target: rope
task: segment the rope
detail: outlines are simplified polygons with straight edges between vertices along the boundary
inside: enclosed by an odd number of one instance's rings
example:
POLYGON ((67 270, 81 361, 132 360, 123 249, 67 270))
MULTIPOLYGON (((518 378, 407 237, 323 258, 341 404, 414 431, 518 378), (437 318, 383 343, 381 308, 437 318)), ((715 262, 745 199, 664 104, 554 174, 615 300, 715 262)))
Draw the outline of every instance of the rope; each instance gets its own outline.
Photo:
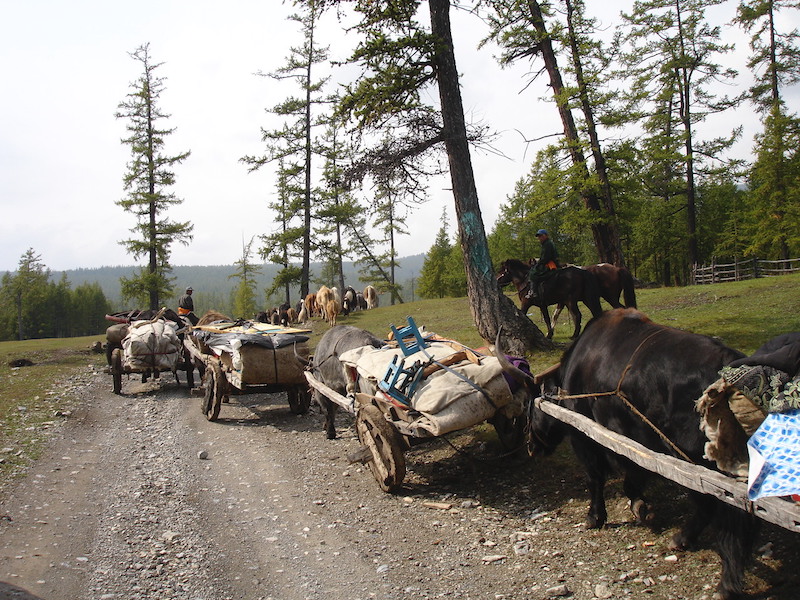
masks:
POLYGON ((502 454, 488 457, 477 457, 463 449, 456 446, 445 436, 439 436, 439 438, 445 441, 455 452, 464 456, 473 461, 480 462, 493 462, 513 455, 523 448, 525 445, 525 440, 516 448, 502 454))
POLYGON ((621 389, 624 382, 625 378, 632 367, 636 355, 651 338, 666 330, 661 329, 652 333, 643 340, 636 348, 623 371, 621 375, 615 390, 601 393, 591 393, 571 395, 563 394, 560 388, 557 398, 562 399, 577 399, 598 397, 615 395, 620 398, 627 408, 637 416, 654 431, 665 444, 672 449, 675 453, 688 462, 694 464, 692 460, 653 423, 640 411, 635 407, 628 397, 621 389))
POLYGON ((439 361, 429 354, 424 347, 420 349, 424 355, 429 359, 430 363, 436 364, 446 371, 454 375, 466 383, 482 395, 487 402, 496 410, 498 410, 497 406, 484 389, 479 386, 473 381, 461 373, 458 372, 439 361))

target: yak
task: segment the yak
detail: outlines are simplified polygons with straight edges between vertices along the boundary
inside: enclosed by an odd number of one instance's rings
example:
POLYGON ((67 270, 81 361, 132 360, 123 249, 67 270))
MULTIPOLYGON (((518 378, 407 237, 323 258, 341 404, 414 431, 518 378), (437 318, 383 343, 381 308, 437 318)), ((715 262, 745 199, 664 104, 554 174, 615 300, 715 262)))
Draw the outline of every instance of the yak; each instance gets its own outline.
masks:
MULTIPOLYGON (((711 338, 656 324, 637 309, 612 309, 590 321, 581 335, 563 355, 559 367, 543 385, 559 391, 554 401, 656 451, 681 455, 710 468, 716 467, 703 457, 706 439, 700 429, 700 417, 694 405, 709 384, 716 380, 721 367, 745 355, 711 338), (672 444, 663 441, 657 428, 672 444), (632 405, 642 416, 635 414, 632 405)), ((615 465, 625 472, 623 489, 639 522, 652 521, 653 511, 644 494, 648 471, 614 454, 562 422, 534 407, 529 425, 532 454, 550 454, 565 437, 569 436, 576 454, 586 470, 590 497, 587 525, 592 528, 602 528, 608 519, 603 494, 606 480, 615 465)), ((745 568, 757 531, 757 520, 752 516, 711 496, 689 492, 695 509, 672 539, 672 549, 685 549, 694 545, 705 526, 710 525, 717 530, 718 552, 722 561, 722 573, 717 595, 724 600, 736 599, 742 594, 745 568)), ((513 369, 497 350, 509 373, 513 369)), ((533 380, 528 376, 529 388, 533 380)))
MULTIPOLYGON (((385 343, 368 331, 348 325, 340 325, 331 328, 324 334, 317 345, 310 365, 310 369, 316 379, 340 394, 348 395, 348 379, 344 365, 339 361, 339 356, 346 351, 365 346, 380 348, 385 343)), ((315 389, 313 393, 313 398, 326 413, 325 430, 328 439, 336 439, 335 417, 337 405, 315 389)))

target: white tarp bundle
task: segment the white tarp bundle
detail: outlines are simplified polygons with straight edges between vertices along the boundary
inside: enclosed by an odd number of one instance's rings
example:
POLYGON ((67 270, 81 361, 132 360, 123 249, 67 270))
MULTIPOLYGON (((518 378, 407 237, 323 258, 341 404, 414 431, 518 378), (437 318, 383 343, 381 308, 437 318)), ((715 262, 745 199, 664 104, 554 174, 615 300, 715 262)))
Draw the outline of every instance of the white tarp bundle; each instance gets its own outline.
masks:
MULTIPOLYGON (((480 356, 480 364, 465 360, 435 372, 421 381, 411 399, 411 407, 422 415, 414 421, 413 428, 424 430, 427 434, 436 436, 475 425, 489 419, 499 410, 511 417, 521 415, 522 403, 512 395, 497 359, 491 356, 480 356)), ((340 357, 340 361, 356 368, 360 376, 368 378, 375 387, 383 378, 394 357, 403 358, 406 367, 418 361, 424 365, 429 363, 431 357, 440 362, 444 362, 457 351, 448 343, 432 342, 428 348, 404 358, 401 349, 378 349, 368 346, 345 352, 340 357)))
POLYGON ((171 321, 159 320, 154 322, 143 321, 131 323, 129 333, 122 342, 123 350, 123 367, 130 370, 139 371, 150 369, 162 371, 168 370, 175 371, 181 357, 182 344, 171 321))

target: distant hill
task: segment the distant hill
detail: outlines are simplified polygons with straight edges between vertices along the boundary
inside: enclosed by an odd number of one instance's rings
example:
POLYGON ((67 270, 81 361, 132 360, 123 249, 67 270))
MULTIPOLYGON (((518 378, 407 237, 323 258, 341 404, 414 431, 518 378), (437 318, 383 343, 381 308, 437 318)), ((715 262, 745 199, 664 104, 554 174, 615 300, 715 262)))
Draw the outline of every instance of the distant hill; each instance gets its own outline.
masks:
MULTIPOLYGON (((194 288, 195 305, 204 309, 213 307, 220 310, 228 304, 234 287, 238 282, 228 277, 237 269, 232 265, 213 265, 209 266, 175 266, 172 273, 176 285, 182 293, 184 287, 190 285, 194 288)), ((131 277, 139 267, 130 266, 111 266, 98 268, 66 270, 67 279, 74 287, 83 283, 98 283, 114 309, 124 310, 131 307, 122 305, 120 289, 120 277, 131 277)), ((400 267, 397 271, 397 280, 403 287, 402 293, 404 300, 409 301, 416 299, 413 294, 425 257, 425 253, 398 259, 400 267)), ((257 277, 257 293, 262 300, 265 288, 270 286, 279 269, 277 265, 265 263, 261 265, 262 274, 257 277)), ((360 291, 365 285, 359 281, 358 269, 351 261, 344 264, 345 283, 360 291)), ((321 263, 311 263, 312 281, 321 271, 321 263)), ((54 271, 51 276, 56 282, 61 277, 62 272, 54 271)), ((389 302, 387 297, 380 300, 382 304, 389 302)))

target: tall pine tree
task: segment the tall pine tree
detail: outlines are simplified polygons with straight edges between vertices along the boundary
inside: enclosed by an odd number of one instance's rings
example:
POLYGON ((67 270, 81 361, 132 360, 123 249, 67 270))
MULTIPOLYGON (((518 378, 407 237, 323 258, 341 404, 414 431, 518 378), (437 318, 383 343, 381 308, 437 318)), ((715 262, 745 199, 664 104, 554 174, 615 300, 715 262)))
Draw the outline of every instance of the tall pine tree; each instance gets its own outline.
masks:
POLYGON ((191 152, 168 156, 164 154, 165 138, 175 131, 164 127, 160 123, 171 115, 161 112, 158 102, 164 89, 164 78, 156 76, 156 70, 164 63, 153 63, 149 53, 149 44, 144 44, 129 55, 141 65, 142 73, 131 85, 132 90, 120 105, 115 117, 127 120, 128 137, 121 141, 131 148, 131 160, 127 166, 128 170, 123 179, 127 196, 116 203, 135 216, 138 222, 131 230, 137 237, 120 242, 135 259, 146 257, 148 262, 133 278, 121 278, 122 296, 147 303, 150 309, 158 309, 162 299, 172 294, 170 255, 170 246, 176 242, 187 244, 191 241, 193 225, 189 222, 174 222, 165 215, 168 208, 183 203, 169 189, 175 182, 174 166, 184 161, 191 152))

